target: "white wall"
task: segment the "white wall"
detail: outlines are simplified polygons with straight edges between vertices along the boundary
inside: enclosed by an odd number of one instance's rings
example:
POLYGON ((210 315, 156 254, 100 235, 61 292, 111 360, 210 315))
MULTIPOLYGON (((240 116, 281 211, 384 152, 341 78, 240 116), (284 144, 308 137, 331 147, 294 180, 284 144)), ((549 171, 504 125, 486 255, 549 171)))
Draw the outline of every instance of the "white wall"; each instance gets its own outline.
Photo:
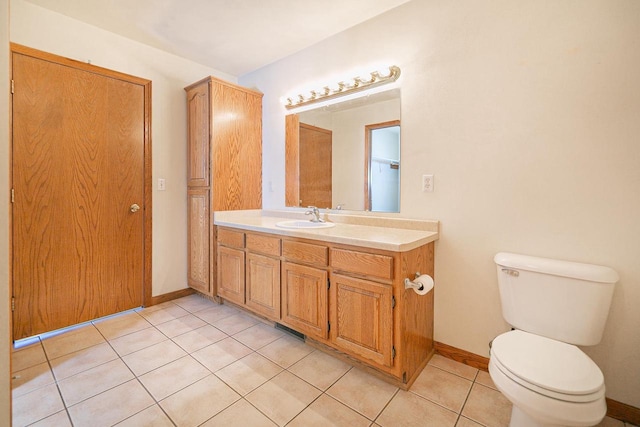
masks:
POLYGON ((640 175, 640 3, 636 0, 486 0, 474 1, 424 0, 411 2, 294 55, 240 78, 240 83, 264 91, 264 208, 284 207, 284 109, 278 98, 308 83, 322 83, 333 75, 383 60, 401 66, 402 116, 401 217, 440 219, 441 237, 436 246, 435 340, 488 357, 488 341, 508 328, 501 316, 493 257, 499 250, 608 265, 621 274, 602 344, 585 350, 604 371, 608 397, 640 408, 640 175), (435 175, 435 193, 421 193, 421 174, 435 175))
POLYGON ((184 87, 210 74, 236 83, 235 77, 130 40, 21 0, 11 0, 11 41, 20 44, 84 62, 90 60, 92 64, 152 80, 152 170, 154 185, 153 197, 152 278, 154 296, 185 288, 187 275, 186 258, 187 241, 186 228, 186 103, 184 87), (157 191, 157 178, 166 178, 166 191, 157 191))
POLYGON ((9 0, 0 0, 0 200, 4 201, 0 205, 0 365, 3 369, 0 369, 0 426, 7 426, 11 425, 10 386, 10 339, 9 274, 9 223, 8 219, 9 207, 7 203, 9 184, 9 112, 8 106, 9 90, 9 0))

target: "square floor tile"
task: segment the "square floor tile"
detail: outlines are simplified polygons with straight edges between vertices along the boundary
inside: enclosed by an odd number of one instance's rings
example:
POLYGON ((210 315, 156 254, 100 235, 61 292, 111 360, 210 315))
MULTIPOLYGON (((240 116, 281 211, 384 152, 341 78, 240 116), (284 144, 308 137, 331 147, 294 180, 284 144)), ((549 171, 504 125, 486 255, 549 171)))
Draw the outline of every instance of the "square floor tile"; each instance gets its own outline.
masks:
POLYGON ((71 376, 95 367, 118 358, 118 356, 112 348, 107 343, 103 343, 51 360, 50 362, 54 375, 58 381, 71 376))
POLYGON ((360 414, 334 399, 325 394, 323 394, 308 407, 291 421, 287 426, 290 427, 326 427, 331 426, 368 427, 372 422, 360 414))
POLYGON ((456 425, 458 414, 434 403, 420 397, 412 393, 400 390, 391 401, 376 420, 376 423, 383 427, 411 427, 415 426, 434 427, 452 427, 456 425))
POLYGON ((52 415, 35 423, 30 425, 30 427, 72 427, 72 425, 68 414, 66 410, 63 410, 52 415))
POLYGON ((225 318, 230 316, 239 314, 241 312, 239 310, 228 305, 219 305, 213 307, 196 312, 193 314, 210 324, 213 324, 218 321, 225 318))
POLYGON ((218 303, 214 302, 196 294, 194 294, 171 301, 175 304, 188 311, 192 313, 219 305, 218 303))
POLYGON ((149 322, 148 322, 136 312, 129 312, 125 314, 113 316, 105 319, 101 319, 93 322, 95 326, 108 341, 125 335, 145 329, 151 326, 149 322))
POLYGON ((233 335, 254 325, 258 323, 258 320, 252 317, 245 314, 236 314, 216 321, 211 324, 229 335, 233 335))
POLYGON ((47 361, 47 357, 41 344, 39 341, 37 343, 15 351, 11 353, 12 367, 12 372, 20 371, 47 361))
POLYGON ((286 335, 259 349, 258 352, 284 368, 287 368, 314 351, 315 349, 298 339, 286 335))
POLYGON ((206 325, 175 337, 172 340, 180 346, 186 351, 190 353, 194 352, 210 345, 223 339, 228 338, 228 335, 216 328, 208 324, 204 324, 206 325))
POLYGON ((151 325, 147 324, 148 328, 135 332, 110 340, 109 343, 120 356, 124 356, 135 352, 167 340, 167 337, 151 325))
POLYGON ((255 350, 259 349, 283 336, 283 332, 276 329, 272 326, 261 323, 259 323, 233 335, 233 338, 239 341, 245 345, 255 350))
POLYGON ((481 424, 499 427, 507 427, 510 421, 512 404, 498 391, 485 386, 475 383, 462 411, 462 415, 481 424))
POLYGON ((327 394, 370 419, 374 420, 380 413, 391 399, 398 389, 398 388, 358 369, 352 369, 326 391, 327 394))
POLYGON ((106 340, 93 324, 89 324, 49 338, 42 339, 42 344, 49 359, 54 359, 101 343, 106 340))
POLYGON ((136 376, 139 376, 169 363, 186 355, 186 352, 171 340, 167 340, 154 345, 130 354, 123 357, 124 362, 129 366, 136 376))
POLYGON ((484 371, 479 371, 479 372, 476 378, 475 382, 494 389, 497 390, 496 386, 491 378, 489 373, 484 371))
POLYGON ((241 399, 200 426, 203 427, 237 427, 241 426, 252 427, 274 427, 277 425, 245 400, 241 399))
POLYGON ((289 371, 323 391, 327 389, 348 371, 351 369, 351 365, 321 351, 316 350, 288 368, 289 371))
POLYGON ((49 384, 49 385, 39 388, 29 393, 23 395, 12 400, 12 424, 15 426, 25 426, 46 418, 65 409, 56 384, 49 384))
POLYGON ((188 315, 156 325, 156 328, 169 338, 172 338, 191 331, 207 324, 205 321, 189 313, 188 315))
POLYGON ((238 400, 241 397, 214 375, 210 375, 161 401, 160 405, 175 423, 176 425, 185 427, 198 426, 214 416, 238 400))
POLYGON ((484 427, 483 425, 469 419, 461 416, 456 424, 456 427, 484 427))
POLYGON ((174 304, 169 304, 161 308, 153 310, 145 309, 138 312, 144 318, 153 325, 157 325, 163 323, 185 316, 189 314, 189 312, 178 306, 174 304))
POLYGON ((147 373, 139 377, 140 381, 156 400, 161 400, 174 393, 211 374, 210 371, 203 366, 190 356, 185 356, 161 367, 147 373))
POLYGON ((219 341, 193 353, 191 355, 212 372, 215 372, 253 352, 252 350, 232 338, 226 338, 226 339, 219 341))
POLYGON ((100 365, 88 370, 72 376, 58 382, 59 387, 65 403, 68 407, 87 399, 126 382, 134 378, 131 372, 121 359, 116 359, 100 365))
POLYGON ((477 374, 478 374, 479 370, 470 366, 442 356, 435 353, 430 360, 428 364, 439 368, 446 371, 457 375, 472 381, 475 379, 477 374))
POLYGON ((282 371, 282 368, 256 353, 252 353, 218 371, 215 374, 238 393, 243 396, 252 391, 282 371))
POLYGON ((284 371, 273 378, 247 395, 246 399, 277 424, 283 426, 290 421, 320 395, 321 391, 295 376, 287 371, 284 371))
POLYGON ((161 408, 157 405, 153 405, 115 425, 122 427, 140 427, 144 426, 153 427, 174 427, 174 425, 161 408))
POLYGON ((48 363, 45 362, 19 371, 12 374, 11 386, 13 399, 15 398, 47 385, 55 382, 54 378, 48 363))
POLYGON ((472 382, 457 375, 444 371, 431 365, 427 365, 411 387, 409 391, 438 404, 457 413, 461 411, 472 385, 472 382))
POLYGON ((68 408, 69 414, 72 420, 74 426, 79 427, 85 426, 92 427, 111 426, 141 411, 155 403, 153 399, 141 385, 138 381, 134 379, 68 408))

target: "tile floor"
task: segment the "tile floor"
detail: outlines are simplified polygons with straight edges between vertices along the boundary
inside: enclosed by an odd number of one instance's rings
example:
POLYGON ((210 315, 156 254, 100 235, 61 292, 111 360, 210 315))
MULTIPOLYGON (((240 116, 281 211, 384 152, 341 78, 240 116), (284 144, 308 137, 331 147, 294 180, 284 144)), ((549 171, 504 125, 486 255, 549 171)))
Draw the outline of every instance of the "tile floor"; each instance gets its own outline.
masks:
MULTIPOLYGON (((232 307, 216 304, 196 295, 80 325, 65 332, 20 343, 13 353, 13 426, 232 426, 438 426, 508 426, 511 405, 495 388, 487 373, 435 355, 408 392, 399 389, 319 351, 290 336, 232 307)), ((624 423, 607 417, 600 426, 624 427, 624 423)))

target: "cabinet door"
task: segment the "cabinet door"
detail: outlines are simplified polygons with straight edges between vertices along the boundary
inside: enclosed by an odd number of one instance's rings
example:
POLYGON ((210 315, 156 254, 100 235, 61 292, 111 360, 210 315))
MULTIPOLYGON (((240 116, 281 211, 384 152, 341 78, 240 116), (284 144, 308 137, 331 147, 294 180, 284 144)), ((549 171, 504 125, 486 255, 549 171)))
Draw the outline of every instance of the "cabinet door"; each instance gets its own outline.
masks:
POLYGON ((188 155, 187 172, 188 186, 194 186, 205 187, 209 186, 210 146, 210 109, 209 86, 208 81, 191 88, 187 92, 188 136, 188 155))
POLYGON ((239 304, 244 304, 245 300, 245 255, 243 251, 222 246, 218 246, 217 267, 217 279, 218 295, 232 302, 239 304))
POLYGON ((330 293, 331 317, 331 341, 345 351, 385 366, 392 366, 393 360, 392 351, 393 341, 392 286, 364 280, 337 275, 332 275, 330 293))
POLYGON ((251 253, 247 253, 246 258, 246 305, 256 312, 263 315, 272 320, 280 320, 280 260, 251 253))
POLYGON ((209 189, 200 189, 194 190, 190 189, 188 192, 188 285, 193 288, 205 294, 211 294, 210 273, 210 234, 209 211, 209 189))
POLYGON ((314 268, 283 262, 282 267, 282 322, 300 332, 311 336, 326 339, 328 334, 328 309, 327 302, 328 295, 327 290, 328 284, 326 271, 314 268))

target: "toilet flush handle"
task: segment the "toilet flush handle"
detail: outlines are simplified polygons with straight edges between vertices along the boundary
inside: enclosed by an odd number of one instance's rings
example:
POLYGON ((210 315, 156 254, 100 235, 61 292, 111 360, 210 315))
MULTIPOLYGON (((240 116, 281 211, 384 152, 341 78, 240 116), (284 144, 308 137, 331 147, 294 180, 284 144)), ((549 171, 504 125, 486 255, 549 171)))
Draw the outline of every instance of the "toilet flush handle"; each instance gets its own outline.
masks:
POLYGON ((504 272, 504 273, 514 277, 518 277, 519 275, 519 271, 510 269, 503 268, 501 271, 504 272))

